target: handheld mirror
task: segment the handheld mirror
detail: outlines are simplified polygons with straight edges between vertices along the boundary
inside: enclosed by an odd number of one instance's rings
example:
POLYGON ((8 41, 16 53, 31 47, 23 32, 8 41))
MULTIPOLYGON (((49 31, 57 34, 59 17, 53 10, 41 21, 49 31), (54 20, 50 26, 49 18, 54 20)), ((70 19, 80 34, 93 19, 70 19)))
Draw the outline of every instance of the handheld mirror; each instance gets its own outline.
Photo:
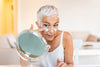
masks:
POLYGON ((41 35, 42 34, 37 33, 39 32, 33 31, 24 31, 22 32, 18 35, 18 36, 16 40, 16 46, 18 53, 22 56, 20 53, 21 53, 25 56, 32 59, 33 58, 37 58, 42 56, 47 53, 50 47, 49 44, 48 46, 45 40, 41 35))

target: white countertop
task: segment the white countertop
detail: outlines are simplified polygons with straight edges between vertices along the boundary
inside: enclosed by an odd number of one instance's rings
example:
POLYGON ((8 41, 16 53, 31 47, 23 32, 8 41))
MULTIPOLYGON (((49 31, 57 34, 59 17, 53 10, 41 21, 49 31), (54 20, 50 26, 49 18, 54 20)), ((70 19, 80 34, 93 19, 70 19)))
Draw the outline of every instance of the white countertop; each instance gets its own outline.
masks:
POLYGON ((100 49, 79 49, 79 55, 100 55, 100 49))
MULTIPOLYGON (((80 65, 77 67, 100 67, 100 65, 80 65)), ((0 67, 22 67, 19 65, 0 65, 0 67)))

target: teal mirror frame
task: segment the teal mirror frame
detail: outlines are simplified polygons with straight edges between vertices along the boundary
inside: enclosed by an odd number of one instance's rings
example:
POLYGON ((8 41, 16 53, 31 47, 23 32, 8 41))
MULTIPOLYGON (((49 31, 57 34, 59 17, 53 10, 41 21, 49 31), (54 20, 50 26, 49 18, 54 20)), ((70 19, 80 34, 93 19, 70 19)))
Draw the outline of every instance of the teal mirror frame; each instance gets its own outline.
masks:
POLYGON ((35 58, 40 57, 47 53, 50 47, 51 46, 47 45, 47 43, 45 39, 43 38, 41 34, 36 31, 32 31, 29 30, 25 31, 24 31, 19 34, 16 40, 16 48, 19 54, 21 55, 22 54, 27 57, 30 58, 35 58), (33 48, 33 49, 32 50, 32 48, 33 48))

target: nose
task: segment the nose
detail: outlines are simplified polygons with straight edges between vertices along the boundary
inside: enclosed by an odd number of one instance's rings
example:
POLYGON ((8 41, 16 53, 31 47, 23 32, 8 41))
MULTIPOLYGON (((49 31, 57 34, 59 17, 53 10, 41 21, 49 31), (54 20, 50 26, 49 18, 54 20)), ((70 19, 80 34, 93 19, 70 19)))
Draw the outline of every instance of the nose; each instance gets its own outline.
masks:
POLYGON ((52 32, 50 33, 54 32, 54 27, 52 25, 49 29, 49 32, 52 32))

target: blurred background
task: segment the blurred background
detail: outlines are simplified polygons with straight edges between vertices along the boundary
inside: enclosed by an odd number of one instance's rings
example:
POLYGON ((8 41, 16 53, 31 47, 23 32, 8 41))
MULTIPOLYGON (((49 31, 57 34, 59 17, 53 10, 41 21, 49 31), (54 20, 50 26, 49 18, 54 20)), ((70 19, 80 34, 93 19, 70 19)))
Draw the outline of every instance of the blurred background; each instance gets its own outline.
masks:
POLYGON ((40 7, 46 5, 53 5, 57 7, 59 11, 60 22, 59 29, 62 30, 70 32, 72 34, 73 40, 81 40, 82 44, 78 45, 77 49, 78 48, 79 48, 78 53, 75 54, 78 54, 78 64, 81 65, 99 65, 100 59, 100 0, 0 0, 0 53, 0 60, 1 58, 0 63, 2 65, 18 64, 15 60, 19 61, 17 54, 16 56, 15 44, 14 46, 15 39, 20 32, 26 29, 29 29, 32 23, 33 24, 34 24, 36 30, 37 26, 36 27, 35 23, 37 19, 37 12, 40 7), (12 61, 9 59, 13 58, 13 60, 12 61), (6 57, 8 54, 9 58, 6 57), (11 53, 13 54, 10 54, 11 53))

